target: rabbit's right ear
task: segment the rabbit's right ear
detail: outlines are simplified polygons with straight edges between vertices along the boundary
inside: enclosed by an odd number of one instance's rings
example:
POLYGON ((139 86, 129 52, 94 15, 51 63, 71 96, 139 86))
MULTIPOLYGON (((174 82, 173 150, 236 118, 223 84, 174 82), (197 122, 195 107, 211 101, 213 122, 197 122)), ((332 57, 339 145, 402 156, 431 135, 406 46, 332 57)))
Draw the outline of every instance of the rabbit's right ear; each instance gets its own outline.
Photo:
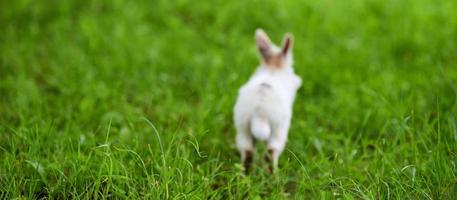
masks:
POLYGON ((284 55, 287 55, 290 51, 292 44, 292 34, 288 33, 284 36, 282 51, 283 56, 284 55))
POLYGON ((259 29, 256 30, 256 34, 255 35, 258 49, 260 53, 264 59, 267 58, 270 54, 271 41, 270 40, 268 36, 263 30, 259 28, 259 29))

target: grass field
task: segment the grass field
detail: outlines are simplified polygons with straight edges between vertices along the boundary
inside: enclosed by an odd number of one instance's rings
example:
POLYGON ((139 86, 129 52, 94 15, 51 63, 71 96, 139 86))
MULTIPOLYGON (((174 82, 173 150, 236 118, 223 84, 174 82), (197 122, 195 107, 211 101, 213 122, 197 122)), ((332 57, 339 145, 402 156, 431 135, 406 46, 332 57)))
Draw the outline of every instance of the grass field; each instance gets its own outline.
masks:
POLYGON ((75 199, 119 198, 142 199, 424 199, 457 199, 457 2, 450 0, 363 1, 359 0, 289 1, 216 1, 198 2, 185 0, 129 1, 50 1, 17 0, 0 2, 0 199, 26 198, 75 199), (281 158, 278 173, 273 175, 267 173, 260 158, 256 158, 256 169, 246 177, 240 175, 242 169, 234 143, 232 112, 238 89, 249 77, 258 63, 253 31, 259 27, 263 27, 278 44, 285 32, 293 32, 295 39, 294 51, 296 71, 304 80, 294 105, 294 116, 286 149, 281 158))

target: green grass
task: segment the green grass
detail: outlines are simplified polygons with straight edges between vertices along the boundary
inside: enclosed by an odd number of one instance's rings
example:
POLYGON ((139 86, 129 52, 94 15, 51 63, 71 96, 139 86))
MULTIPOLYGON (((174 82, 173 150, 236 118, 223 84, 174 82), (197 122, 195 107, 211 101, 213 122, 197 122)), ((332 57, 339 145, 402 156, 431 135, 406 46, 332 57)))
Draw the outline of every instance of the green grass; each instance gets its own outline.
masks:
POLYGON ((363 1, 359 0, 335 1, 216 1, 198 2, 185 0, 173 1, 41 1, 0 1, 0 198, 55 198, 208 199, 373 199, 457 199, 457 2, 450 0, 363 1), (258 62, 254 41, 254 29, 263 27, 276 43, 287 30, 295 35, 294 53, 296 71, 304 80, 294 105, 294 116, 286 149, 280 160, 280 171, 274 175, 267 174, 259 161, 252 174, 243 178, 234 142, 232 111, 238 88, 248 79, 258 62))

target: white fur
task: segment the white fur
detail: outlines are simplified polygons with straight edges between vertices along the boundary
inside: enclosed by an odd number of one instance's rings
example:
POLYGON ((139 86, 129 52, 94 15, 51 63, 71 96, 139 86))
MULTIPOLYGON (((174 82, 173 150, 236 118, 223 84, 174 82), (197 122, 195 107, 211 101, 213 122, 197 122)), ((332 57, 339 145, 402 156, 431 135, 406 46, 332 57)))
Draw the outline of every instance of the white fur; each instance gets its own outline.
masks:
MULTIPOLYGON (((301 84, 301 78, 295 75, 292 65, 292 52, 290 49, 285 56, 283 61, 284 65, 280 68, 275 68, 267 65, 263 60, 247 83, 240 88, 237 100, 234 109, 234 119, 237 132, 236 141, 237 147, 241 154, 243 160, 245 151, 252 151, 254 147, 253 144, 253 138, 267 142, 267 149, 274 150, 273 159, 273 167, 276 168, 279 156, 284 149, 292 116, 292 107, 296 93, 301 84)), ((273 44, 270 44, 270 50, 274 53, 280 53, 281 49, 273 44)), ((267 37, 261 30, 257 30, 256 34, 257 38, 269 40, 270 39, 260 37, 267 37)))

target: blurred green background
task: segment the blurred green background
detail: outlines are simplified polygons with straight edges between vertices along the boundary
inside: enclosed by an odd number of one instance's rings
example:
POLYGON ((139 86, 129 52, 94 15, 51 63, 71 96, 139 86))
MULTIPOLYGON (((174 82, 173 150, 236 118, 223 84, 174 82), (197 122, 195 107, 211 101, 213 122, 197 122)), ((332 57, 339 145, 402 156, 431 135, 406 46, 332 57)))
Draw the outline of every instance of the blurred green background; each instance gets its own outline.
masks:
POLYGON ((67 198, 234 199, 333 199, 337 198, 350 199, 457 199, 457 2, 450 0, 428 1, 424 0, 382 1, 371 0, 277 1, 191 1, 187 0, 123 1, 103 1, 2 0, 0 8, 0 198, 67 198), (238 89, 249 77, 259 63, 254 41, 254 30, 262 27, 277 44, 286 31, 294 34, 295 71, 303 78, 303 87, 298 91, 287 148, 280 159, 280 171, 274 175, 267 174, 260 158, 256 158, 257 168, 250 176, 243 177, 234 143, 232 112, 238 89))

